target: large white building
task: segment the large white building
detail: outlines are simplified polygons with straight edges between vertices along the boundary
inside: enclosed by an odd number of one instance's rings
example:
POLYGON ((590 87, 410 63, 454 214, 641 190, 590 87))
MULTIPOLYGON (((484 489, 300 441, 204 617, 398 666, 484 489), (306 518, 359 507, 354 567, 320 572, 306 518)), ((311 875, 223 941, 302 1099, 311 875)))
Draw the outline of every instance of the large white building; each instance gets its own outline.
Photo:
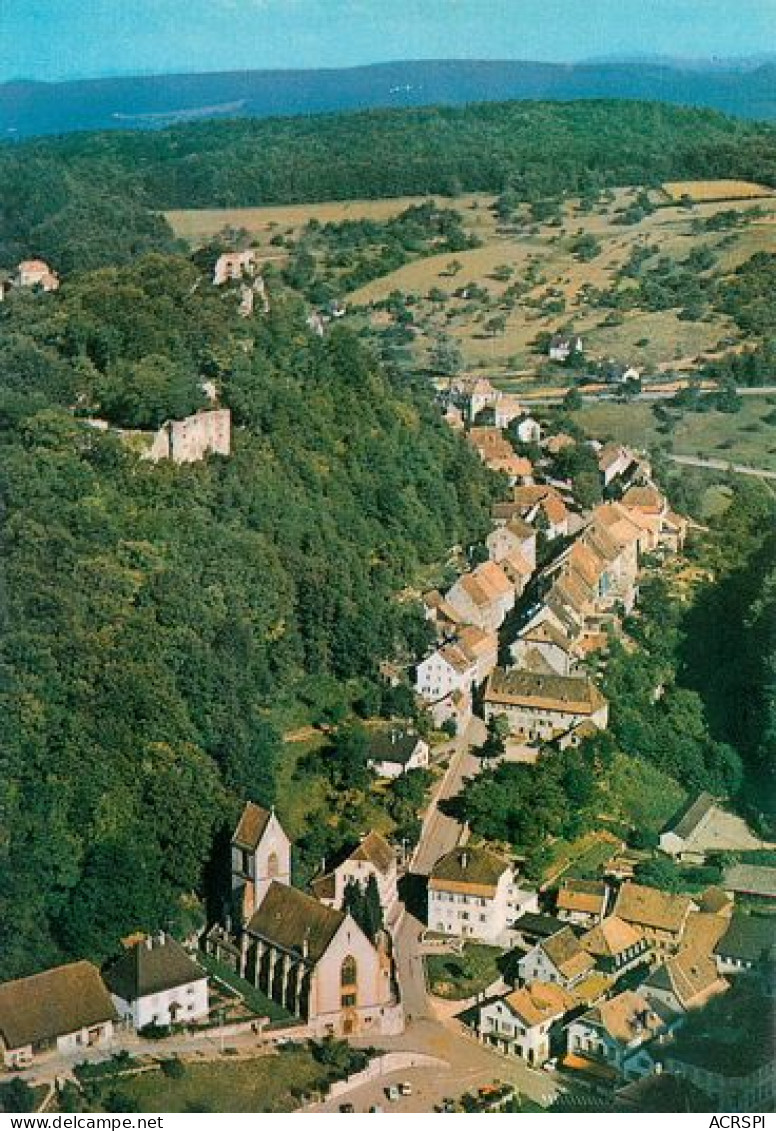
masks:
POLYGON ((208 1015, 208 980, 206 972, 187 954, 183 947, 168 935, 150 936, 131 947, 106 971, 104 980, 110 991, 120 1016, 131 1023, 137 1030, 149 1025, 165 1026, 201 1020, 208 1015))
POLYGON ((550 1057, 550 1031, 576 1004, 575 999, 560 985, 536 982, 518 989, 503 997, 485 1003, 479 1007, 478 1033, 481 1040, 496 1047, 502 1052, 522 1058, 532 1065, 541 1064, 550 1057))
POLYGON ((509 945, 511 924, 525 911, 538 911, 537 893, 518 888, 514 869, 502 858, 485 848, 459 847, 440 858, 433 867, 428 881, 428 925, 431 930, 463 938, 475 939, 495 945, 509 945))
POLYGON ((374 876, 384 913, 389 914, 397 903, 397 858, 393 848, 378 832, 370 831, 358 844, 344 855, 322 875, 313 880, 311 885, 313 893, 318 900, 336 909, 342 909, 347 884, 354 882, 365 888, 369 881, 370 876, 374 876))
POLYGON ((599 729, 605 729, 608 719, 608 703, 591 679, 544 674, 518 669, 507 671, 497 668, 489 678, 484 697, 484 711, 486 723, 501 716, 507 717, 511 734, 519 734, 529 741, 549 741, 580 723, 589 722, 599 729))

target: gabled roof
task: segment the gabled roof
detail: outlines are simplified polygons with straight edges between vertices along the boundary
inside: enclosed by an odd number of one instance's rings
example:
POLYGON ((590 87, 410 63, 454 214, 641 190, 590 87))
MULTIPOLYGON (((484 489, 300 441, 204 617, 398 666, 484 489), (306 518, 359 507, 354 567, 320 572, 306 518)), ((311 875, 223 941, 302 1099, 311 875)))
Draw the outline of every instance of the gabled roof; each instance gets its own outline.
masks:
POLYGON ((660 515, 663 511, 666 504, 664 496, 653 486, 631 486, 624 494, 621 501, 624 507, 636 509, 646 513, 650 513, 660 515))
POLYGON ((86 960, 47 970, 37 974, 0 985, 0 1033, 8 1050, 14 1050, 69 1034, 93 1026, 117 1020, 118 1015, 96 967, 86 960))
POLYGON ((520 669, 504 670, 497 667, 489 677, 485 693, 485 702, 490 703, 512 705, 535 709, 554 710, 571 714, 592 715, 606 705, 606 700, 591 680, 584 678, 541 674, 520 669))
POLYGON ((626 921, 637 925, 670 932, 675 934, 681 932, 691 908, 691 899, 687 896, 669 893, 628 881, 623 884, 619 892, 613 913, 626 921))
POLYGON ((379 833, 373 830, 364 837, 356 848, 348 855, 347 859, 351 860, 367 862, 373 865, 380 873, 385 875, 390 873, 396 868, 396 854, 386 839, 379 833))
POLYGON ((697 954, 708 956, 712 954, 716 945, 729 926, 729 918, 723 914, 691 911, 687 919, 682 939, 682 949, 695 952, 697 954))
POLYGON ((521 540, 536 539, 536 531, 530 524, 526 522, 518 515, 514 515, 507 523, 507 528, 511 534, 521 540))
POLYGON ((434 864, 429 877, 429 889, 434 890, 450 890, 490 896, 494 894, 499 881, 510 866, 506 861, 487 849, 467 846, 457 848, 444 855, 434 864))
POLYGON ((721 887, 712 885, 703 892, 696 900, 700 911, 705 913, 716 914, 726 911, 732 907, 733 901, 721 887))
POLYGON ((132 946, 104 973, 104 980, 109 989, 124 1001, 131 1002, 139 998, 177 988, 206 978, 207 974, 197 963, 192 960, 180 944, 166 934, 159 938, 151 937, 132 946))
POLYGON ((589 1010, 581 1020, 590 1022, 601 1028, 617 1043, 627 1046, 641 1036, 646 1039, 653 1035, 662 1027, 662 1023, 643 997, 633 991, 625 991, 589 1010))
POLYGON ((737 864, 725 870, 723 881, 724 890, 745 894, 776 898, 776 867, 745 864, 737 864))
POLYGON ((505 996, 502 1000, 509 1010, 528 1028, 560 1018, 572 1009, 576 1003, 574 998, 561 986, 553 983, 533 982, 505 996))
POLYGON ((346 917, 345 913, 329 908, 297 889, 273 880, 270 885, 264 898, 248 924, 248 931, 272 943, 282 949, 308 958, 311 963, 315 963, 323 956, 346 917))
POLYGON ((539 945, 546 955, 563 976, 569 980, 580 977, 593 968, 594 962, 590 955, 582 948, 579 938, 571 928, 567 926, 555 934, 546 939, 539 945))
POLYGON ((519 639, 536 644, 551 644, 568 654, 571 652, 571 642, 550 620, 545 620, 536 625, 531 627, 526 631, 520 634, 519 639))
POLYGON ((487 604, 495 600, 499 600, 513 593, 514 587, 504 572, 498 564, 492 561, 486 561, 477 566, 471 573, 463 576, 460 580, 476 604, 487 604))
POLYGON ((704 820, 715 806, 715 800, 708 792, 701 792, 690 799, 678 814, 668 823, 663 831, 672 833, 683 840, 687 840, 704 820))
POLYGON ((710 958, 702 956, 692 951, 682 951, 652 972, 644 984, 645 988, 651 988, 672 993, 681 1007, 686 1010, 704 1004, 709 997, 727 989, 727 983, 719 977, 715 962, 710 958))
POLYGON ((729 926, 716 945, 714 953, 723 958, 737 959, 747 963, 756 963, 765 957, 771 957, 776 951, 776 936, 773 919, 768 916, 749 915, 736 910, 730 921, 729 926))
POLYGON ((556 907, 560 910, 601 915, 605 909, 607 894, 607 886, 601 881, 592 881, 581 879, 569 879, 562 882, 557 894, 556 907))
POLYGON ((568 511, 560 495, 552 486, 545 484, 515 486, 513 490, 513 500, 526 512, 538 505, 544 510, 549 521, 554 525, 562 523, 568 517, 568 511))
POLYGON ((528 578, 533 574, 533 569, 529 561, 519 549, 510 550, 501 560, 500 564, 506 573, 509 569, 522 578, 528 578))
POLYGON ((449 643, 441 647, 438 654, 455 670, 460 674, 464 674, 470 670, 473 666, 473 662, 470 657, 465 654, 463 650, 454 643, 449 643))
POLYGON ((487 632, 476 626, 469 625, 461 628, 457 635, 457 641, 463 652, 473 661, 483 656, 497 652, 498 646, 498 634, 487 632))
POLYGON ((370 733, 369 738, 369 759, 376 763, 386 762, 406 765, 414 753, 421 739, 416 733, 400 728, 381 728, 370 733))
POLYGON ((592 955, 597 958, 614 958, 633 947, 638 946, 643 940, 643 936, 640 931, 615 915, 605 918, 582 937, 581 944, 592 955))
POLYGON ((270 811, 252 802, 246 802, 232 840, 234 844, 252 850, 256 849, 268 825, 272 815, 270 811))
POLYGON ((553 916, 532 912, 526 912, 514 921, 513 928, 531 938, 548 938, 567 927, 563 921, 553 916))

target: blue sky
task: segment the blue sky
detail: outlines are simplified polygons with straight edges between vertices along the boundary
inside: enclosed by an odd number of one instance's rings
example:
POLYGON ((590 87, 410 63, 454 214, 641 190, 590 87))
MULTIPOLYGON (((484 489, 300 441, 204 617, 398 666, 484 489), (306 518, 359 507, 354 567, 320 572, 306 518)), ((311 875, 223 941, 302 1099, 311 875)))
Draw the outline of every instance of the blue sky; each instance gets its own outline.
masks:
POLYGON ((273 68, 339 66, 413 58, 502 58, 570 61, 611 53, 657 53, 687 56, 752 54, 776 49, 776 0, 0 0, 0 81, 18 77, 50 80, 101 75, 273 68))

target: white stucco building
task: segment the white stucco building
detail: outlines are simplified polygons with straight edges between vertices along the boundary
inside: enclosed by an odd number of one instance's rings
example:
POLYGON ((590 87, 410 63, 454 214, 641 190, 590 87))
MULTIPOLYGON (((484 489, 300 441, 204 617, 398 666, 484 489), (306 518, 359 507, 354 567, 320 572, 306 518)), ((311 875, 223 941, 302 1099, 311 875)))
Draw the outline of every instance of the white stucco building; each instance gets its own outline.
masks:
POLYGON ((495 945, 509 945, 511 924, 525 911, 538 911, 537 892, 519 889, 514 869, 503 859, 486 848, 459 847, 440 858, 431 870, 428 885, 428 925, 431 930, 463 938, 475 939, 495 945))
POLYGON ((129 1020, 137 1030, 149 1025, 166 1026, 197 1021, 207 1017, 209 1007, 207 974, 186 952, 183 947, 168 935, 160 934, 141 941, 129 948, 105 973, 105 983, 111 992, 114 1003, 122 1019, 129 1020))

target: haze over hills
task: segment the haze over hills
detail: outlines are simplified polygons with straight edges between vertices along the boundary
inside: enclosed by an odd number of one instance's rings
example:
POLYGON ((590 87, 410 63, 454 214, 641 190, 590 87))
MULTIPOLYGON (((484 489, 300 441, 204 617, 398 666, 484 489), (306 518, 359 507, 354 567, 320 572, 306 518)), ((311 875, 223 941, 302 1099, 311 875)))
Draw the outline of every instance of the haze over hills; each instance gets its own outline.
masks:
POLYGON ((556 64, 525 61, 415 61, 378 64, 345 69, 275 70, 105 78, 55 83, 16 81, 0 85, 0 138, 11 139, 84 130, 155 128, 193 119, 217 117, 263 117, 382 107, 397 107, 521 99, 566 100, 608 98, 640 99, 714 108, 743 118, 776 120, 776 63, 772 56, 749 60, 614 59, 572 64, 556 64))

